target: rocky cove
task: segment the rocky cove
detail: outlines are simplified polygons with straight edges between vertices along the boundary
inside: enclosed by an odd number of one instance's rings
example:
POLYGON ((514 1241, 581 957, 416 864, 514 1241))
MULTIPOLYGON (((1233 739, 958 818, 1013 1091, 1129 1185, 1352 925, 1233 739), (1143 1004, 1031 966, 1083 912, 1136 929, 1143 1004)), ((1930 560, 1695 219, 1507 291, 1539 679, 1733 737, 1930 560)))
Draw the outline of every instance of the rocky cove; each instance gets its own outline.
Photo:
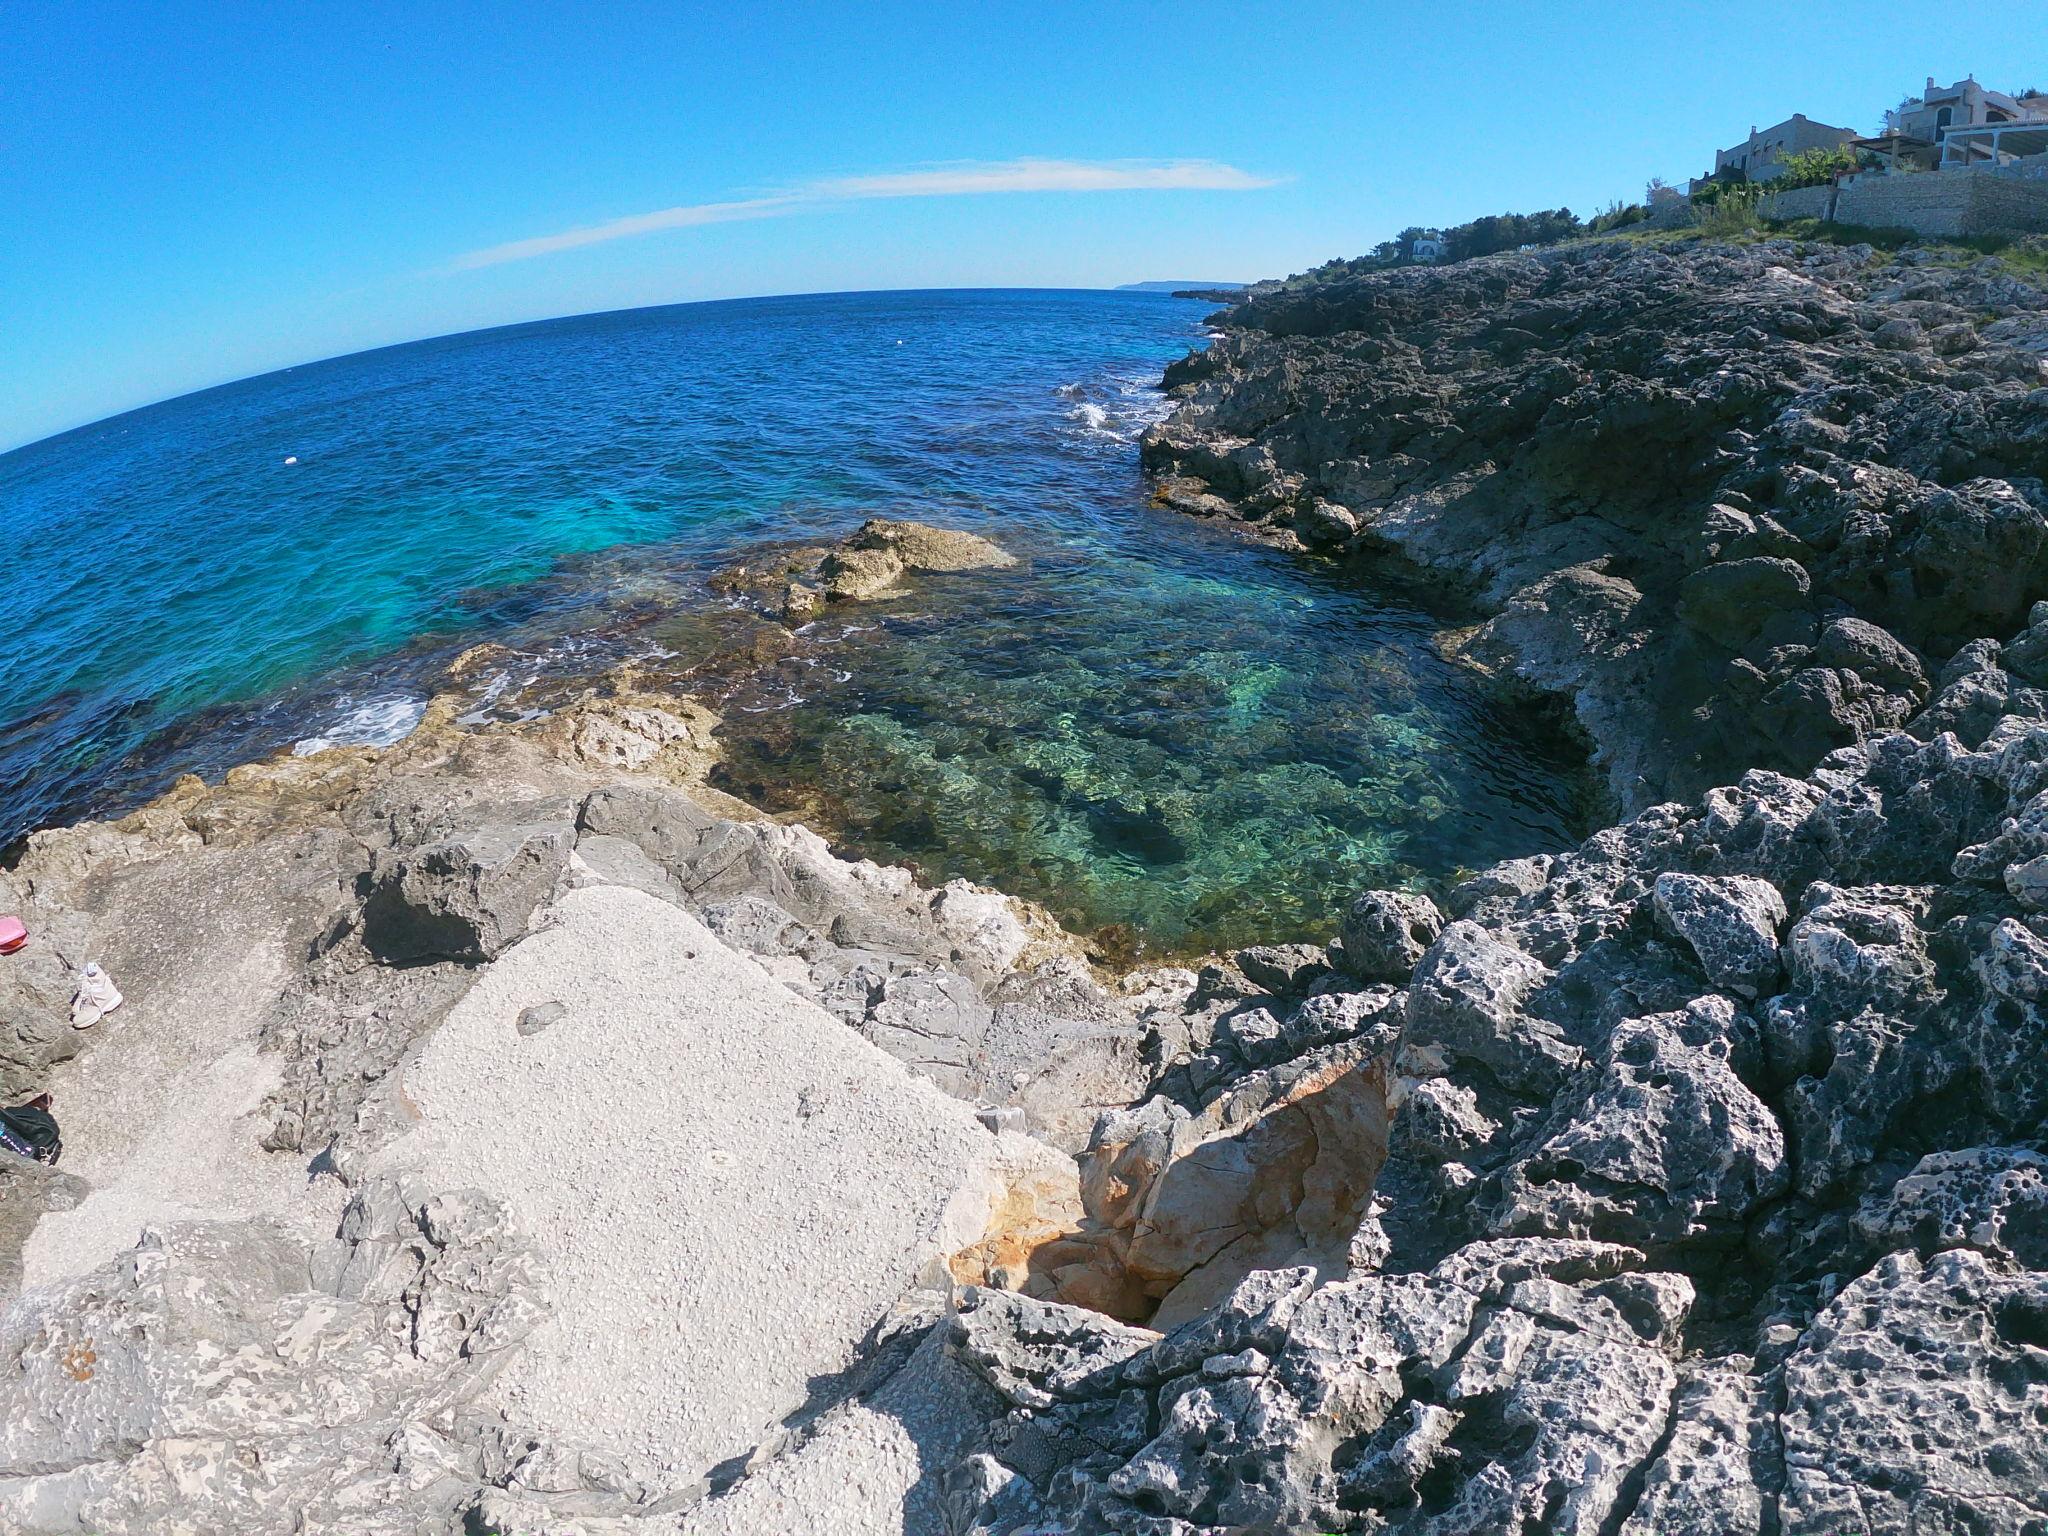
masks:
MULTIPOLYGON (((2048 1523, 2048 1051, 2048 295, 2000 266, 1931 249, 1612 242, 1257 289, 1169 379, 1177 407, 1142 446, 1162 503, 1269 539, 1444 582, 1488 616, 1456 642, 1463 663, 1569 706, 1625 816, 1565 853, 1507 860, 1428 896, 1366 888, 1328 913, 1325 945, 1259 945, 1197 965, 1105 974, 1040 910, 985 889, 849 860, 709 786, 719 722, 702 704, 622 674, 528 723, 463 724, 450 697, 393 749, 340 748, 185 782, 131 817, 35 834, 0 885, 35 937, 0 969, 0 1071, 13 1094, 55 1085, 70 1151, 56 1169, 1 1159, 0 1527, 32 1532, 1122 1532, 2030 1532, 2048 1523), (72 976, 91 957, 123 981, 130 1002, 93 1033, 70 1029, 72 976)), ((747 578, 788 619, 995 555, 881 529, 747 578)))

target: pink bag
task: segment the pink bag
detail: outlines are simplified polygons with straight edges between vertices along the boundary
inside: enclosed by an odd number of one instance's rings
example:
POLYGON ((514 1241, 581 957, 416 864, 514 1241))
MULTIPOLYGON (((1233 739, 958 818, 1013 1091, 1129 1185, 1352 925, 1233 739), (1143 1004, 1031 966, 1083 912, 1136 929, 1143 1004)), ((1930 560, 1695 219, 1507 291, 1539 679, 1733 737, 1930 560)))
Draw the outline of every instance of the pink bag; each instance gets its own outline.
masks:
POLYGON ((19 950, 25 945, 27 938, 27 929, 18 916, 0 916, 0 954, 11 954, 19 950))

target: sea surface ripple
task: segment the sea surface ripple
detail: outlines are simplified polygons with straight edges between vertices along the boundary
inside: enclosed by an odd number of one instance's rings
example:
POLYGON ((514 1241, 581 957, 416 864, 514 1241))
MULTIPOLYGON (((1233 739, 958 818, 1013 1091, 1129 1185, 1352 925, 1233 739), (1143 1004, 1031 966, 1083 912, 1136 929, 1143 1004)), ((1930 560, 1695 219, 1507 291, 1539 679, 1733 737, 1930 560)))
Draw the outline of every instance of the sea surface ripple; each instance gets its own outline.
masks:
POLYGON ((1447 615, 1392 581, 1267 549, 1149 505, 1134 444, 1164 409, 1159 369, 1202 339, 1206 305, 1142 292, 950 291, 805 296, 643 309, 478 332, 330 360, 182 397, 0 456, 0 521, 13 547, 0 594, 0 846, 41 825, 129 809, 186 770, 208 774, 273 750, 391 741, 411 727, 457 651, 485 639, 505 645, 507 661, 478 683, 480 716, 538 709, 544 682, 640 656, 690 687, 722 608, 705 577, 766 541, 835 537, 872 515, 914 517, 988 533, 1021 558, 1018 569, 932 580, 904 599, 833 617, 771 666, 714 670, 735 792, 812 821, 853 852, 1002 886, 1135 953, 1327 935, 1343 893, 1366 883, 1439 881, 1459 869, 1567 844, 1584 822, 1588 781, 1570 743, 1437 654, 1447 615))

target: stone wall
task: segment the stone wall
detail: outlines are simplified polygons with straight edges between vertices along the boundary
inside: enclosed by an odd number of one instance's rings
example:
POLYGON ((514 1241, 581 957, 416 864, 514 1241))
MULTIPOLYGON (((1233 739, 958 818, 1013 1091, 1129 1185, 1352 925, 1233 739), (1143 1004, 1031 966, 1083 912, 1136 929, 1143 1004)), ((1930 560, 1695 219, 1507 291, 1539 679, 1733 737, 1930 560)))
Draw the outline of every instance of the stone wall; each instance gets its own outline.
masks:
POLYGON ((1791 189, 1766 195, 1760 202, 1759 211, 1763 217, 1773 219, 1828 218, 1835 189, 1830 185, 1791 189))
POLYGON ((2048 233, 2048 180, 2037 178, 2019 178, 2008 174, 1970 173, 1969 180, 1973 183, 1976 221, 1965 233, 2048 233))
POLYGON ((1699 218, 1697 212, 1685 198, 1673 197, 1652 202, 1644 221, 1646 227, 1657 229, 1689 228, 1698 224, 1699 218))
MULTIPOLYGON (((1958 236, 2048 232, 2048 181, 1984 172, 1950 171, 1934 173, 1861 176, 1840 186, 1833 214, 1834 221, 1871 227, 1904 228, 1926 236, 1958 236)), ((1778 213, 1767 207, 1769 217, 1794 217, 1802 214, 1778 213)), ((1782 193, 1775 203, 1801 195, 1782 193)))

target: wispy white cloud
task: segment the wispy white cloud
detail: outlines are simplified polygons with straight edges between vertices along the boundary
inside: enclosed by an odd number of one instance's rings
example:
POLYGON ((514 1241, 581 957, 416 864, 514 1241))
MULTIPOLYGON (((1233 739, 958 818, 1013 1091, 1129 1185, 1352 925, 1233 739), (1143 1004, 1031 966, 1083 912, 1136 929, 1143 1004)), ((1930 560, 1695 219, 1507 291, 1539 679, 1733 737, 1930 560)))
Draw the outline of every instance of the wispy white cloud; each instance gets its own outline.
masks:
POLYGON ((745 199, 679 206, 481 249, 456 258, 453 268, 467 270, 534 258, 576 248, 671 229, 775 217, 809 206, 836 202, 1012 193, 1071 193, 1117 191, 1249 191, 1276 185, 1278 179, 1261 177, 1224 163, 1208 160, 1138 161, 1081 161, 1026 158, 1002 162, 955 162, 909 171, 819 180, 785 191, 745 199))
POLYGON ((791 194, 733 201, 679 206, 553 234, 510 242, 461 255, 453 264, 458 269, 472 269, 533 258, 571 249, 669 229, 766 218, 787 212, 806 199, 791 194))
POLYGON ((998 193, 1063 193, 1140 190, 1255 190, 1276 184, 1273 179, 1259 177, 1231 165, 1207 160, 1151 162, 1119 161, 1100 162, 1021 159, 996 163, 953 163, 919 170, 828 180, 812 184, 806 191, 814 197, 858 199, 947 196, 998 193))

